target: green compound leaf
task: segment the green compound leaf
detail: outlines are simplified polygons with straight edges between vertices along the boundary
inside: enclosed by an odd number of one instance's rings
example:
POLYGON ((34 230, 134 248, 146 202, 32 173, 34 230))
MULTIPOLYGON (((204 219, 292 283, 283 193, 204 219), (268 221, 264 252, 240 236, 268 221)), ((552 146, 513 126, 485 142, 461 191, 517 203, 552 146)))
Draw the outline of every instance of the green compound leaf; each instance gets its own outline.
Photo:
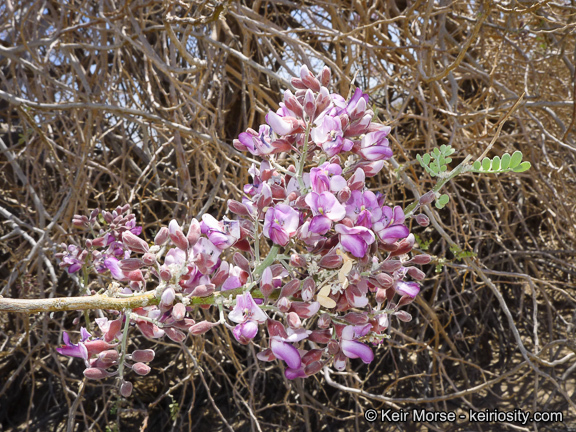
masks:
POLYGON ((503 170, 507 170, 510 164, 511 158, 511 156, 507 153, 506 153, 501 157, 500 168, 503 170))
POLYGON ((509 168, 513 169, 517 167, 521 162, 523 157, 522 152, 518 151, 515 151, 511 157, 511 162, 510 160, 509 168))
POLYGON ((436 200, 435 205, 438 209, 442 209, 449 201, 449 197, 447 194, 443 194, 436 200))
POLYGON ((531 167, 531 163, 527 161, 523 162, 518 166, 514 168, 513 169, 514 172, 519 173, 524 172, 530 169, 531 167))
POLYGON ((501 161, 499 156, 495 156, 492 161, 491 168, 492 171, 498 171, 500 168, 501 161))
POLYGON ((482 160, 482 170, 484 171, 488 171, 490 170, 491 162, 490 158, 486 157, 482 160))

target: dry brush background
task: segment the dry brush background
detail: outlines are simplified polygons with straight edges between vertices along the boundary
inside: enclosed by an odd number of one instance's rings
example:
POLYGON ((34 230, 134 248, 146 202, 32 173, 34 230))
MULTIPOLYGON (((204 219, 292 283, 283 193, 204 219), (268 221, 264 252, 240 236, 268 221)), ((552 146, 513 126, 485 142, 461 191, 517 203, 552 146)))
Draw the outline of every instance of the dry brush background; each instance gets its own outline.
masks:
MULTIPOLYGON (((389 342, 376 350, 376 359, 369 367, 355 361, 346 373, 319 374, 304 381, 287 382, 277 364, 258 363, 253 347, 239 346, 225 329, 179 344, 134 338, 140 348, 159 344, 151 375, 137 380, 132 398, 119 400, 112 382, 85 382, 81 361, 59 357, 53 349, 61 343, 61 330, 79 330, 72 322, 79 314, 0 315, 0 430, 125 430, 368 430, 490 431, 496 426, 473 423, 370 425, 361 416, 366 408, 424 408, 436 411, 479 409, 563 411, 564 424, 498 424, 498 430, 565 430, 576 426, 575 257, 576 158, 575 53, 576 2, 572 1, 357 0, 345 1, 244 0, 240 1, 7 0, 0 3, 0 295, 26 298, 80 295, 75 280, 59 269, 54 258, 59 243, 81 238, 71 224, 73 214, 131 203, 149 242, 160 225, 174 217, 186 222, 207 212, 219 218, 225 214, 227 198, 239 199, 251 158, 235 151, 230 142, 248 127, 258 127, 302 63, 317 71, 324 63, 332 69, 334 89, 345 95, 357 86, 367 90, 380 119, 391 126, 397 170, 392 164, 370 186, 387 194, 387 201, 407 207, 416 193, 425 193, 435 183, 415 162, 415 155, 447 143, 458 149, 454 164, 468 154, 479 158, 502 125, 501 133, 488 156, 521 150, 534 167, 521 175, 481 176, 466 174, 449 183, 450 205, 432 214, 440 229, 412 226, 420 245, 438 259, 429 266, 420 301, 407 309, 415 318, 410 324, 396 322, 389 342), (450 250, 450 240, 475 256, 459 259, 450 250)), ((102 278, 93 280, 98 287, 108 282, 102 278)))

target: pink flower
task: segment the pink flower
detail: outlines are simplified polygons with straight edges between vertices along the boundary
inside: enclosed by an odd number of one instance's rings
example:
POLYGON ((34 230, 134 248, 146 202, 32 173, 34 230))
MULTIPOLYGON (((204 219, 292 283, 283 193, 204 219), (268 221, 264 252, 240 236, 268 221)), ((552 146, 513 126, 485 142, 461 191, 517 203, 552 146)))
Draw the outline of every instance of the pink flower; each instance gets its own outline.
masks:
POLYGON ((385 138, 388 134, 391 128, 387 126, 387 129, 366 134, 362 139, 360 153, 363 158, 370 161, 384 160, 392 158, 393 153, 389 146, 388 140, 385 138))
POLYGON ((258 329, 258 324, 266 322, 268 316, 257 305, 249 292, 246 292, 236 297, 236 304, 234 308, 229 314, 228 316, 231 321, 238 323, 238 324, 233 330, 234 337, 240 342, 244 344, 256 336, 258 329))
POLYGON ((286 246, 291 238, 295 235, 298 228, 299 220, 299 213, 288 205, 282 204, 277 204, 276 206, 268 209, 265 216, 264 227, 263 232, 265 236, 273 241, 273 242, 282 246, 286 246))
POLYGON ((383 242, 387 244, 393 243, 400 239, 407 237, 409 234, 409 229, 405 226, 403 224, 405 217, 404 213, 401 207, 397 206, 393 209, 388 206, 384 206, 382 209, 382 217, 378 222, 374 223, 373 228, 383 242))
POLYGON ((341 120, 339 117, 333 117, 329 115, 325 115, 322 119, 320 125, 312 129, 311 134, 312 140, 325 151, 328 156, 331 157, 339 153, 351 150, 353 143, 352 141, 344 137, 344 135, 341 120))
POLYGON ((347 358, 360 358, 364 363, 368 364, 374 359, 374 355, 370 347, 356 340, 369 333, 372 327, 371 323, 360 326, 347 326, 343 328, 340 344, 342 352, 347 358))
POLYGON ((326 191, 321 193, 312 192, 307 195, 305 200, 312 210, 313 217, 310 223, 309 231, 320 234, 324 234, 328 232, 332 226, 332 222, 336 222, 342 220, 346 214, 345 208, 341 205, 332 193, 326 191))
POLYGON ((352 190, 350 199, 346 202, 346 216, 350 218, 355 224, 357 226, 363 226, 367 228, 372 228, 373 223, 379 220, 382 215, 382 211, 376 196, 373 192, 369 191, 360 192, 359 190, 352 190))
POLYGON ((335 227, 336 232, 340 234, 340 242, 345 250, 358 258, 361 258, 365 256, 369 245, 375 241, 374 233, 369 229, 362 226, 358 226, 350 228, 343 224, 337 224, 335 227))

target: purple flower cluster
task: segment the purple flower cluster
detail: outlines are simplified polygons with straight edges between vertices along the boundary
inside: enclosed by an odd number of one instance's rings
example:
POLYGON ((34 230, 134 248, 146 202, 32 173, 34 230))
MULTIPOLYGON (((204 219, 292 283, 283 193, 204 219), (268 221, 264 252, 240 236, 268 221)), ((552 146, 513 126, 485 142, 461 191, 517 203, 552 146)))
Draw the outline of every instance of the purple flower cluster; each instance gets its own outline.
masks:
MULTIPOLYGON (((241 133, 233 146, 263 159, 259 165, 253 164, 249 170, 252 180, 243 189, 245 195, 241 201, 229 200, 229 209, 238 218, 218 220, 208 214, 189 223, 187 232, 174 220, 157 232, 152 246, 140 238, 132 215, 123 215, 129 208, 101 214, 109 226, 82 251, 74 246, 66 246, 61 265, 72 273, 91 262, 97 272, 109 271, 112 278, 125 285, 109 295, 127 296, 144 292, 150 284, 157 294, 158 304, 138 308, 125 315, 148 338, 168 337, 178 343, 183 342, 189 333, 197 337, 218 325, 228 326, 238 343, 247 344, 260 334, 267 334, 268 347, 257 355, 261 361, 281 360, 285 365, 285 376, 290 379, 309 376, 331 364, 338 370, 345 369, 348 359, 359 359, 368 364, 375 358, 370 344, 379 344, 386 338, 392 315, 405 322, 412 318, 401 307, 411 303, 421 290, 418 282, 426 275, 414 265, 427 264, 431 258, 425 255, 408 256, 414 245, 414 237, 405 225, 405 216, 402 208, 386 206, 384 195, 367 190, 366 179, 379 173, 392 154, 387 137, 390 127, 373 122, 374 114, 369 108, 369 96, 357 88, 350 100, 329 92, 330 71, 325 67, 316 77, 304 66, 292 83, 296 92, 286 91, 279 109, 268 113, 265 125, 241 133), (194 321, 196 307, 219 307, 219 322, 194 321), (288 153, 295 155, 293 165, 286 162, 288 153), (260 250, 271 250, 263 260, 259 257, 260 250)), ((91 378, 108 376, 107 369, 117 362, 91 364, 90 342, 84 334, 78 345, 70 344, 67 335, 60 353, 83 358, 90 368, 104 371, 86 373, 91 378)), ((121 318, 113 321, 102 319, 98 324, 106 344, 126 337, 120 329, 121 318)), ((98 229, 95 213, 88 218, 75 216, 75 224, 98 229)))

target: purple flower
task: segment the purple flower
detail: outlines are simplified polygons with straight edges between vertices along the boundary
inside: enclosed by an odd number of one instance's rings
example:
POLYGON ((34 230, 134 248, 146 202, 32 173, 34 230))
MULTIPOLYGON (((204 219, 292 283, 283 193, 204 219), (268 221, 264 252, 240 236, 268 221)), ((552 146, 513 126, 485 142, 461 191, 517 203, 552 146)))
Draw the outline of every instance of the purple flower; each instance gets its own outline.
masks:
POLYGON ((389 142, 386 138, 390 130, 390 126, 387 129, 375 132, 368 133, 362 138, 361 143, 360 153, 363 158, 370 161, 384 160, 392 158, 393 153, 389 146, 389 142))
POLYGON ((65 345, 59 348, 56 348, 56 351, 61 354, 71 357, 77 357, 88 361, 88 351, 84 343, 91 335, 83 326, 81 329, 81 339, 79 343, 75 344, 71 343, 68 333, 66 332, 63 333, 63 340, 65 345))
POLYGON ((372 325, 369 324, 358 326, 346 326, 342 331, 340 346, 344 355, 349 358, 360 358, 364 363, 368 364, 374 359, 374 355, 370 347, 356 340, 370 332, 372 325))
POLYGON ((405 217, 404 213, 401 207, 397 206, 393 209, 388 206, 384 206, 382 209, 382 217, 378 222, 374 223, 373 228, 383 242, 387 244, 393 243, 400 239, 407 237, 409 234, 409 229, 405 226, 403 224, 405 217))
POLYGON ((284 336, 278 334, 271 337, 270 343, 270 347, 274 355, 278 358, 286 362, 288 367, 293 370, 299 369, 301 365, 301 358, 299 350, 290 343, 298 342, 308 337, 311 332, 310 330, 306 330, 302 328, 296 329, 288 328, 284 336))
POLYGON ((300 121, 296 118, 287 116, 283 117, 272 111, 271 111, 265 117, 266 121, 274 131, 276 133, 279 135, 289 135, 301 132, 304 130, 300 121))
POLYGON ((369 245, 375 241, 374 233, 369 229, 362 226, 358 226, 350 228, 343 224, 337 224, 335 227, 336 232, 340 234, 340 242, 345 250, 358 258, 364 257, 367 251, 369 245))
POLYGON ((61 254, 62 258, 62 262, 59 267, 67 267, 68 274, 73 274, 82 268, 82 263, 79 258, 81 251, 77 246, 73 245, 68 245, 65 252, 61 254))
POLYGON ((277 204, 276 206, 268 209, 265 216, 264 227, 263 231, 264 235, 275 243, 283 246, 287 245, 291 237, 295 235, 299 224, 299 213, 288 205, 282 204, 277 204))
POLYGON ((259 132, 249 129, 245 132, 239 134, 238 140, 235 140, 235 147, 241 150, 246 149, 254 155, 266 155, 271 153, 275 150, 272 144, 274 138, 271 132, 270 126, 266 125, 260 125, 259 132))
POLYGON ((320 234, 324 234, 330 230, 332 223, 342 220, 346 214, 345 208, 341 205, 333 194, 327 191, 320 193, 312 192, 307 195, 305 200, 312 210, 313 217, 310 223, 309 231, 320 234))
POLYGON ((339 117, 333 117, 329 115, 325 115, 322 119, 320 125, 312 129, 311 134, 312 140, 325 151, 328 156, 331 157, 341 152, 351 150, 353 143, 352 141, 344 137, 341 120, 339 117))
POLYGON ((372 228, 373 223, 381 219, 382 211, 376 196, 373 192, 369 191, 360 192, 359 190, 352 190, 350 199, 346 202, 346 216, 350 218, 355 224, 357 226, 363 226, 367 228, 372 228))
POLYGON ((397 293, 401 295, 406 295, 414 299, 418 294, 420 290, 419 284, 415 282, 411 282, 397 281, 394 286, 397 293))
POLYGON ((202 217, 201 228, 201 232, 207 235, 210 240, 215 246, 221 250, 223 250, 233 245, 240 237, 240 227, 238 221, 232 221, 225 219, 221 222, 217 221, 214 217, 208 214, 204 214, 202 217))
POLYGON ((119 260, 111 256, 104 259, 104 265, 110 272, 113 278, 120 281, 124 281, 129 280, 125 274, 121 269, 119 265, 119 260))
POLYGON ((236 304, 233 310, 229 314, 229 319, 237 323, 243 323, 250 320, 253 320, 260 323, 264 323, 268 318, 265 312, 262 311, 254 301, 254 300, 249 292, 246 292, 236 297, 236 304))
POLYGON ((341 176, 342 172, 342 169, 340 165, 327 162, 316 168, 312 168, 310 172, 310 185, 313 191, 319 193, 327 191, 338 192, 347 186, 346 180, 341 176))

